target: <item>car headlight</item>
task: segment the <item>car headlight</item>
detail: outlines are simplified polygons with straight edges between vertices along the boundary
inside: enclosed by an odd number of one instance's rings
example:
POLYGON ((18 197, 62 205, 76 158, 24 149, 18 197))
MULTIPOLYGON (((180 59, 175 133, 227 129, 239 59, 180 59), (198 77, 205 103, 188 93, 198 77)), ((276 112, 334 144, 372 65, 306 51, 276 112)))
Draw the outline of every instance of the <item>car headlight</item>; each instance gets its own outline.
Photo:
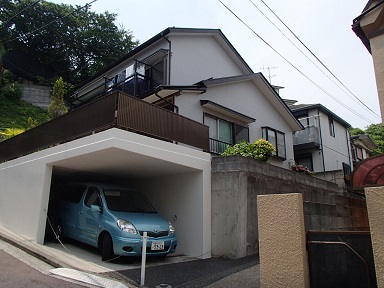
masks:
POLYGON ((123 219, 119 219, 117 222, 117 225, 122 231, 134 234, 137 234, 137 231, 134 225, 128 221, 127 221, 123 219))
POLYGON ((170 234, 171 234, 175 233, 175 229, 171 222, 168 221, 169 225, 169 230, 170 234))

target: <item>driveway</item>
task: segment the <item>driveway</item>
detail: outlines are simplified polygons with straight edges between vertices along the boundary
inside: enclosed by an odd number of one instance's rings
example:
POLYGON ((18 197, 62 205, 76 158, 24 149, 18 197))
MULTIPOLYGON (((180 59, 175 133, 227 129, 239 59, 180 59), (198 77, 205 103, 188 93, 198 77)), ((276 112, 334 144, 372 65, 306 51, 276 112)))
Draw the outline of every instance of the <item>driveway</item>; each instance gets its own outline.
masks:
MULTIPOLYGON (((234 283, 246 283, 242 286, 249 287, 259 287, 259 260, 257 254, 234 260, 230 259, 213 257, 208 259, 200 259, 178 255, 170 255, 164 258, 156 258, 148 257, 146 263, 145 286, 150 288, 165 287, 209 287, 213 288, 226 287, 233 287, 234 283)), ((98 267, 97 274, 104 274, 110 276, 112 272, 116 278, 116 273, 122 276, 122 279, 131 279, 133 283, 139 284, 141 276, 141 258, 120 257, 110 262, 105 262, 101 261, 101 254, 97 249, 74 241, 64 243, 65 247, 55 242, 49 242, 44 245, 57 250, 61 253, 67 253, 88 262, 98 267)))

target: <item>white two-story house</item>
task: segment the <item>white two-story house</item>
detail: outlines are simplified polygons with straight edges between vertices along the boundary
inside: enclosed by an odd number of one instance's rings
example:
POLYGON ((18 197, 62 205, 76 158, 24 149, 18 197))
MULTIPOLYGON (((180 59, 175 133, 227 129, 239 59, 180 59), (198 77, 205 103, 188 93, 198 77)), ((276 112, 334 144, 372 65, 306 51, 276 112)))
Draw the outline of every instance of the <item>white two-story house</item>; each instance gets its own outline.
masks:
POLYGON ((114 63, 78 86, 72 99, 73 109, 111 91, 118 90, 152 103, 209 126, 210 147, 209 152, 216 154, 222 153, 228 144, 234 144, 242 140, 251 142, 264 137, 276 147, 276 153, 271 163, 288 169, 294 158, 292 132, 299 131, 302 127, 284 102, 260 72, 255 74, 219 29, 211 29, 167 28, 114 63))

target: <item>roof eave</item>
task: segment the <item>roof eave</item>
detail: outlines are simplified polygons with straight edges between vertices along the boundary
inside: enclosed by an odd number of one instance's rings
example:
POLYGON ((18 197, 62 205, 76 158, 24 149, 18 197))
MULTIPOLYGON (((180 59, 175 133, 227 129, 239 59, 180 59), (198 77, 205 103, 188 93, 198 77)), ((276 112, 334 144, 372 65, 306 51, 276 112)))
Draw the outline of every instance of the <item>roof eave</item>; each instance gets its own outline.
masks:
POLYGON ((344 127, 349 128, 351 127, 351 125, 343 119, 337 115, 321 104, 312 104, 302 107, 296 109, 292 108, 291 109, 293 113, 305 110, 319 109, 321 111, 327 114, 332 116, 332 118, 336 120, 344 126, 344 127))

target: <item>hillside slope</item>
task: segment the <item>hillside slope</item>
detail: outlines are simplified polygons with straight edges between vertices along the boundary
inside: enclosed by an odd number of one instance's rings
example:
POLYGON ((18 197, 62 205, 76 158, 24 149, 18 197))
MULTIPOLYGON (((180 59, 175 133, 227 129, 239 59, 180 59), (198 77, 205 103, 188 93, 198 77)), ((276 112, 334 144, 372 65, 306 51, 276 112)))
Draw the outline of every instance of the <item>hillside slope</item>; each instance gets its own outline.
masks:
POLYGON ((30 124, 28 122, 28 118, 32 118, 35 123, 36 121, 38 125, 49 120, 47 111, 41 108, 32 105, 21 100, 11 100, 5 97, 0 97, 0 129, 11 128, 22 128, 26 129, 30 128, 30 124))

